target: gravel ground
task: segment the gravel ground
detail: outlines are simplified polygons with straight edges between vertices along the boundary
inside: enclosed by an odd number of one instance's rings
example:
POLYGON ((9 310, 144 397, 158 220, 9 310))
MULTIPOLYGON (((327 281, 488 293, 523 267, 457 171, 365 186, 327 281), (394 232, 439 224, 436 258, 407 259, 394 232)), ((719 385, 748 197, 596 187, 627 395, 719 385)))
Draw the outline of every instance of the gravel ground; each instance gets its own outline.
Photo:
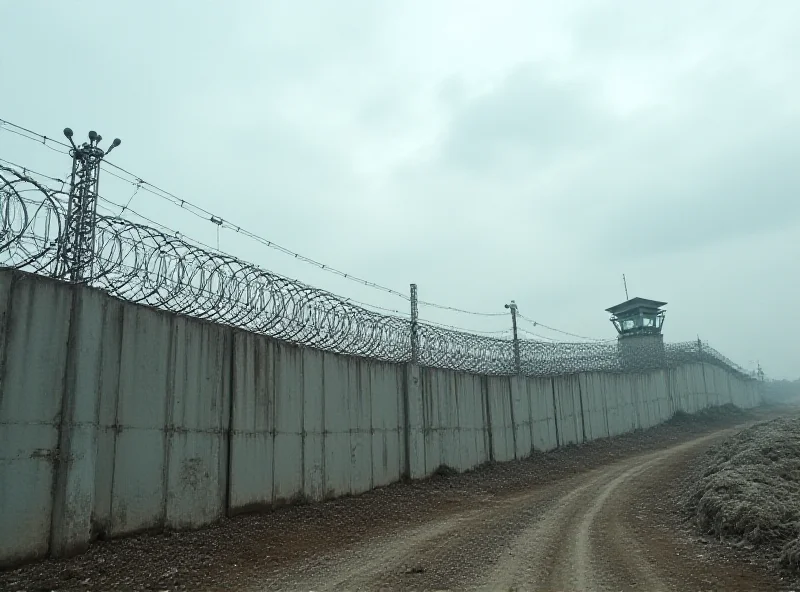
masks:
POLYGON ((682 501, 686 512, 693 524, 699 531, 781 570, 785 576, 800 580, 800 417, 776 419, 757 424, 729 438, 713 447, 696 462, 684 483, 682 501))
MULTIPOLYGON (((730 408, 692 416, 682 415, 655 429, 535 455, 523 460, 484 466, 468 473, 436 476, 428 480, 396 484, 358 496, 312 505, 287 507, 265 514, 238 516, 201 531, 145 535, 94 543, 86 554, 66 560, 46 560, 0 573, 0 590, 235 590, 280 587, 282 575, 310 561, 323 564, 333 554, 346 552, 404 531, 418 537, 420 542, 458 531, 458 520, 484 511, 490 503, 500 507, 543 485, 573 482, 597 469, 649 452, 662 450, 705 434, 758 417, 730 408), (447 518, 456 513, 462 517, 447 518)), ((510 521, 508 536, 527 536, 510 521)), ((443 545, 442 560, 446 560, 448 545, 443 545)), ((408 565, 408 573, 415 573, 416 565, 408 565)))

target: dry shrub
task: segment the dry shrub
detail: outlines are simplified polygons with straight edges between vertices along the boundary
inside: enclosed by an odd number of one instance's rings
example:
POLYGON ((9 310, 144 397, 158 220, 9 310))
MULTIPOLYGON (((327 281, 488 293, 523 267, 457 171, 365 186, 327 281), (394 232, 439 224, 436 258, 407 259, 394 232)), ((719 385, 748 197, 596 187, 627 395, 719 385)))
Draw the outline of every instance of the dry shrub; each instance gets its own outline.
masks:
POLYGON ((783 418, 752 426, 709 450, 698 467, 698 471, 688 488, 686 504, 691 516, 702 531, 733 542, 756 549, 777 560, 785 567, 800 572, 800 418, 783 418))

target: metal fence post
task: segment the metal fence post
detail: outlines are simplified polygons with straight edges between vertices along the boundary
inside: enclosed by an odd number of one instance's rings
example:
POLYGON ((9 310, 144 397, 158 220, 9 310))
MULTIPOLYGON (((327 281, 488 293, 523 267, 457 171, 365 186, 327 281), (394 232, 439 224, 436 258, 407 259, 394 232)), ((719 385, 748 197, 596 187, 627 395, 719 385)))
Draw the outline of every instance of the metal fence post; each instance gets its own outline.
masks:
POLYGON ((122 143, 117 137, 106 152, 98 146, 103 137, 93 131, 88 132, 89 141, 77 146, 72 138, 74 134, 70 128, 65 128, 64 134, 73 146, 70 151, 73 161, 70 184, 69 202, 64 233, 59 246, 58 265, 57 276, 76 282, 91 279, 95 248, 96 213, 98 196, 100 164, 105 156, 122 143))
POLYGON ((414 365, 419 363, 419 345, 418 322, 418 309, 417 288, 417 284, 410 284, 410 291, 411 315, 411 361, 414 365))
POLYGON ((512 318, 513 338, 514 361, 516 374, 521 374, 521 363, 517 324, 517 312, 518 308, 513 299, 510 304, 506 304, 504 308, 510 309, 512 318))

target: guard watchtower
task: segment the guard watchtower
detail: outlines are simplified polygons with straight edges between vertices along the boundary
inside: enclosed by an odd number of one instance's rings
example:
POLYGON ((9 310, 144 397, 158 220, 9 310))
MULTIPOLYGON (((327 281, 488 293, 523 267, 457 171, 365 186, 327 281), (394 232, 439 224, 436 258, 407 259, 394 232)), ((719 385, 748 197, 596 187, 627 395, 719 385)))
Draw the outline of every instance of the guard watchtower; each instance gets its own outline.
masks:
POLYGON ((618 349, 622 368, 629 371, 643 370, 662 367, 665 363, 665 353, 662 330, 665 314, 665 302, 636 297, 607 309, 611 316, 611 321, 618 333, 618 349))
POLYGON ((608 309, 607 310, 611 315, 611 321, 617 330, 620 338, 632 336, 661 334, 665 312, 662 307, 667 303, 636 297, 608 309))

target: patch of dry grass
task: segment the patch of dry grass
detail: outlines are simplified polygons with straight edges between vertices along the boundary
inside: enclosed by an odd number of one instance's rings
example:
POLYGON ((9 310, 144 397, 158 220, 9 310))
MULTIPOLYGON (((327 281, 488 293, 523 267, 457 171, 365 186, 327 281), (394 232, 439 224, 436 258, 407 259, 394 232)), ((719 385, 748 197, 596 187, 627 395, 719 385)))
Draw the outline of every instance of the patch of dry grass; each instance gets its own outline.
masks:
POLYGON ((749 548, 774 560, 787 569, 800 573, 800 418, 781 418, 752 426, 709 450, 699 465, 697 473, 689 486, 685 500, 688 511, 699 528, 704 532, 749 548))

